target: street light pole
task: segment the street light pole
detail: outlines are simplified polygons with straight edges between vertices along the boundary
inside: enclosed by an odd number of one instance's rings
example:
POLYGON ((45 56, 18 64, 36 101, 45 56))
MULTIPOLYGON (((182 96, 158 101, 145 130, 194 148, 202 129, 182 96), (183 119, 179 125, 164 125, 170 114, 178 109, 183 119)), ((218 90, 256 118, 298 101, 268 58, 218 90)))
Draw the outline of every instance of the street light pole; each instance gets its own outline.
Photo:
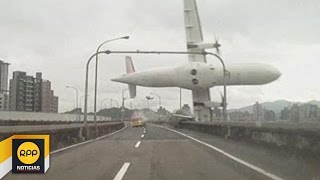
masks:
MULTIPOLYGON (((80 105, 79 103, 80 107, 82 107, 82 103, 84 98, 86 97, 84 95, 80 97, 80 105)), ((90 96, 89 94, 88 96, 90 96)))
MULTIPOLYGON (((85 97, 84 95, 80 97, 80 101, 79 106, 81 110, 80 113, 79 117, 79 121, 81 121, 82 107, 82 102, 85 97)), ((90 96, 89 94, 88 96, 90 96)))
MULTIPOLYGON (((94 98, 94 117, 95 133, 97 137, 97 120, 96 122, 97 118, 96 116, 97 104, 97 83, 98 79, 97 81, 98 71, 98 54, 96 57, 95 76, 95 81, 94 98)), ((116 38, 105 41, 101 43, 98 47, 96 51, 96 53, 98 53, 101 47, 105 44, 109 42, 115 41, 116 40, 125 39, 129 39, 129 36, 125 36, 117 38, 116 38)))
POLYGON ((117 106, 118 109, 119 107, 119 102, 118 101, 114 99, 110 99, 112 104, 112 102, 116 102, 117 106))
POLYGON ((100 111, 103 107, 103 102, 106 100, 108 100, 108 98, 105 98, 101 100, 100 103, 100 111))
POLYGON ((159 109, 161 106, 161 96, 155 93, 149 93, 156 96, 157 96, 159 100, 159 109))
MULTIPOLYGON (((117 108, 121 107, 119 106, 119 102, 117 100, 111 99, 110 98, 111 102, 112 105, 112 102, 116 102, 117 106, 117 108)), ((120 120, 120 111, 118 115, 118 120, 120 120)))
POLYGON ((180 86, 180 111, 182 107, 182 88, 180 86))
POLYGON ((227 98, 226 100, 227 96, 226 84, 227 78, 227 74, 229 77, 229 74, 225 67, 225 66, 224 62, 221 57, 214 53, 208 52, 206 52, 206 54, 214 56, 221 62, 223 69, 223 84, 224 82, 223 87, 224 93, 222 105, 223 107, 223 117, 224 121, 227 121, 227 98))
MULTIPOLYGON (((141 99, 141 101, 146 102, 144 104, 144 108, 149 108, 150 110, 150 107, 149 100, 141 99)), ((143 108, 142 105, 141 107, 143 108)))
MULTIPOLYGON (((79 107, 78 101, 79 97, 79 90, 76 88, 72 86, 66 86, 66 88, 70 88, 74 90, 75 90, 76 94, 76 106, 77 112, 79 107)), ((79 120, 79 114, 80 114, 78 111, 77 116, 77 120, 79 120)))
POLYGON ((122 92, 122 110, 121 108, 122 116, 122 122, 124 119, 124 110, 125 112, 124 108, 124 104, 125 100, 124 96, 124 92, 128 90, 129 89, 124 89, 122 92))
POLYGON ((161 96, 155 93, 149 93, 156 96, 157 96, 159 100, 159 111, 158 109, 159 113, 158 111, 159 117, 159 121, 161 117, 160 111, 161 112, 160 110, 161 106, 161 96))
POLYGON ((88 60, 86 64, 86 68, 85 85, 85 94, 84 111, 84 124, 85 134, 84 132, 85 138, 87 138, 88 140, 89 136, 87 121, 87 113, 88 97, 87 99, 88 93, 88 83, 89 69, 89 65, 92 59, 99 54, 106 53, 105 51, 100 51, 102 52, 97 52, 92 55, 88 60))

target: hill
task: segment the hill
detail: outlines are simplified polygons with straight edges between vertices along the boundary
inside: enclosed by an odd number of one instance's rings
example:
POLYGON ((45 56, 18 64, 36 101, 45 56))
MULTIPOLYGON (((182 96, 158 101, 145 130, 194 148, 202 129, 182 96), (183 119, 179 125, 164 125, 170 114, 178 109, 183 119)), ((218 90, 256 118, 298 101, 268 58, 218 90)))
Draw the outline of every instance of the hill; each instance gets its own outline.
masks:
MULTIPOLYGON (((294 104, 311 104, 318 105, 320 108, 320 101, 314 100, 306 102, 293 102, 285 100, 276 100, 278 101, 268 102, 261 103, 263 108, 274 111, 276 113, 280 113, 280 111, 286 107, 290 107, 294 104)), ((250 113, 252 113, 253 109, 253 105, 249 105, 251 106, 247 106, 235 109, 230 109, 229 112, 239 111, 243 112, 248 111, 250 113)))

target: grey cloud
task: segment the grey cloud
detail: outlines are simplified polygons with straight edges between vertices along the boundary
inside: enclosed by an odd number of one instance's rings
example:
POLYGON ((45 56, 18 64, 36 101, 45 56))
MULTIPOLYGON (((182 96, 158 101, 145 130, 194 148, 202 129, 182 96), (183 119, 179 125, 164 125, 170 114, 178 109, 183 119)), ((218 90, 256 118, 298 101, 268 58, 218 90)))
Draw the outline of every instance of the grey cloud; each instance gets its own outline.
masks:
MULTIPOLYGON (((69 110, 74 106, 73 91, 66 91, 65 86, 72 85, 78 87, 84 93, 84 80, 85 64, 90 55, 95 51, 98 44, 107 39, 127 35, 131 36, 130 40, 114 42, 106 45, 102 49, 131 49, 164 50, 168 49, 185 50, 185 37, 183 25, 182 0, 175 1, 167 0, 161 1, 141 0, 137 1, 127 0, 90 0, 52 1, 30 0, 5 0, 0 2, 0 58, 11 63, 10 71, 19 70, 24 70, 33 75, 37 71, 42 71, 44 78, 51 80, 56 94, 60 96, 61 111, 69 110)), ((273 1, 263 0, 259 1, 251 0, 236 1, 226 0, 220 1, 198 0, 198 7, 205 37, 207 41, 212 41, 215 34, 219 36, 222 44, 222 55, 227 63, 263 62, 277 66, 282 70, 283 76, 278 82, 259 87, 233 87, 228 90, 230 107, 250 104, 257 100, 271 100, 281 98, 306 98, 311 97, 320 98, 320 87, 308 81, 301 87, 296 87, 297 91, 304 92, 299 94, 284 92, 297 85, 295 79, 302 80, 296 72, 296 68, 308 66, 318 67, 319 48, 320 40, 318 34, 320 30, 320 2, 314 0, 310 1, 287 0, 273 1), (291 67, 291 63, 299 65, 291 67)), ((100 58, 99 95, 100 99, 106 97, 122 98, 120 91, 127 87, 121 84, 110 82, 110 78, 124 73, 124 56, 115 55, 107 56, 103 54, 100 58)), ((185 56, 150 56, 132 55, 137 70, 163 66, 172 66, 188 62, 185 56)), ((161 89, 139 88, 139 99, 152 91, 159 93, 163 98, 163 104, 170 109, 176 109, 179 104, 178 89, 161 89)), ((93 63, 90 68, 90 82, 89 94, 93 93, 93 63)), ((184 90, 183 101, 187 103, 191 102, 190 91, 184 90)), ((219 93, 220 89, 215 87, 212 91, 212 98, 220 100, 219 93)), ((311 73, 304 69, 299 72, 307 76, 319 76, 318 71, 311 73)), ((92 94, 88 108, 92 110, 92 94)))

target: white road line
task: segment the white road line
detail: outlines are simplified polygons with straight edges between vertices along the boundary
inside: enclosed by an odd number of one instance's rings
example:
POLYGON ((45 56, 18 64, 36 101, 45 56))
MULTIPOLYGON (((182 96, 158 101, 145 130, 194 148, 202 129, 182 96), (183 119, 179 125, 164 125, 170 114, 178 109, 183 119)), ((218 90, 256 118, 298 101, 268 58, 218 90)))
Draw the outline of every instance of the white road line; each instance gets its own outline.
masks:
POLYGON ((251 164, 232 155, 214 146, 199 140, 195 138, 180 132, 166 127, 159 126, 159 127, 164 128, 168 130, 176 133, 186 137, 197 142, 210 148, 216 151, 233 160, 241 164, 258 172, 274 180, 283 180, 283 178, 281 178, 265 170, 251 164))
POLYGON ((99 137, 95 139, 93 139, 79 143, 69 146, 59 149, 56 150, 49 153, 52 154, 58 153, 72 148, 73 148, 89 143, 93 142, 94 141, 99 140, 106 137, 111 136, 117 133, 122 131, 127 128, 127 127, 126 123, 125 126, 119 130, 116 131, 112 133, 99 137))
POLYGON ((123 177, 128 169, 130 165, 130 163, 129 162, 125 162, 117 174, 114 178, 113 180, 122 180, 123 177))
POLYGON ((144 134, 142 134, 141 137, 142 139, 144 136, 144 134))
POLYGON ((141 141, 139 141, 135 144, 135 148, 139 148, 139 147, 141 143, 141 141))

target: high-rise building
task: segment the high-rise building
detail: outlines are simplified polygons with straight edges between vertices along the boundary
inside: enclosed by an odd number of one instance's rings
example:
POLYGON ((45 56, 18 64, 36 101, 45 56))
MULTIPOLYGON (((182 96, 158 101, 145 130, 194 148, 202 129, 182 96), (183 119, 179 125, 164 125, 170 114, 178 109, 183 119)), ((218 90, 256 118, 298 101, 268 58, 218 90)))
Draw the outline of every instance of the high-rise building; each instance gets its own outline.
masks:
POLYGON ((0 60, 0 111, 8 110, 9 103, 8 92, 8 73, 9 63, 3 62, 5 61, 0 60))
POLYGON ((26 72, 19 71, 15 71, 14 73, 13 71, 13 77, 10 81, 10 101, 9 110, 12 111, 30 111, 41 112, 41 86, 42 80, 41 73, 36 73, 36 77, 30 76, 27 75, 26 72))
POLYGON ((290 111, 288 107, 285 107, 282 111, 281 109, 280 116, 280 120, 290 120, 290 111))
POLYGON ((244 121, 249 122, 247 121, 252 121, 252 114, 251 114, 247 111, 243 112, 239 111, 236 111, 228 113, 231 121, 244 121))
POLYGON ((10 108, 9 106, 10 111, 23 111, 46 112, 57 112, 58 107, 54 107, 57 105, 57 98, 55 98, 53 90, 51 90, 51 82, 47 80, 42 80, 42 74, 38 72, 35 77, 26 75, 26 72, 18 71, 13 72, 13 77, 10 81, 10 108))
POLYGON ((300 120, 300 109, 298 104, 295 104, 291 107, 290 112, 290 120, 292 121, 299 122, 300 120))
POLYGON ((3 91, 7 91, 8 89, 8 71, 9 63, 3 62, 1 59, 0 62, 0 90, 3 91))
POLYGON ((191 109, 189 105, 188 104, 184 104, 182 108, 181 107, 181 112, 182 110, 183 114, 188 115, 193 115, 191 113, 191 109))
POLYGON ((303 104, 299 106, 299 113, 300 119, 298 120, 303 121, 318 121, 319 107, 317 105, 309 104, 303 104))
POLYGON ((58 97, 56 96, 54 96, 54 92, 55 91, 51 90, 51 82, 48 80, 43 80, 42 83, 42 112, 58 112, 58 97))
POLYGON ((222 116, 220 115, 222 115, 221 110, 217 107, 215 107, 212 112, 213 114, 213 118, 216 120, 220 120, 222 116))
POLYGON ((51 82, 48 80, 43 80, 42 83, 42 99, 41 108, 43 112, 51 112, 51 107, 53 96, 53 91, 51 89, 51 82))
POLYGON ((51 112, 59 113, 58 112, 58 104, 59 106, 58 100, 59 100, 58 96, 53 96, 52 111, 51 112))
POLYGON ((253 105, 253 120, 256 121, 261 121, 263 120, 264 112, 262 106, 262 105, 257 102, 253 105))
POLYGON ((276 115, 274 111, 266 109, 264 109, 264 121, 275 121, 276 119, 276 115))
POLYGON ((9 98, 8 93, 3 92, 1 93, 0 94, 0 111, 6 111, 10 108, 8 108, 9 104, 9 98))

